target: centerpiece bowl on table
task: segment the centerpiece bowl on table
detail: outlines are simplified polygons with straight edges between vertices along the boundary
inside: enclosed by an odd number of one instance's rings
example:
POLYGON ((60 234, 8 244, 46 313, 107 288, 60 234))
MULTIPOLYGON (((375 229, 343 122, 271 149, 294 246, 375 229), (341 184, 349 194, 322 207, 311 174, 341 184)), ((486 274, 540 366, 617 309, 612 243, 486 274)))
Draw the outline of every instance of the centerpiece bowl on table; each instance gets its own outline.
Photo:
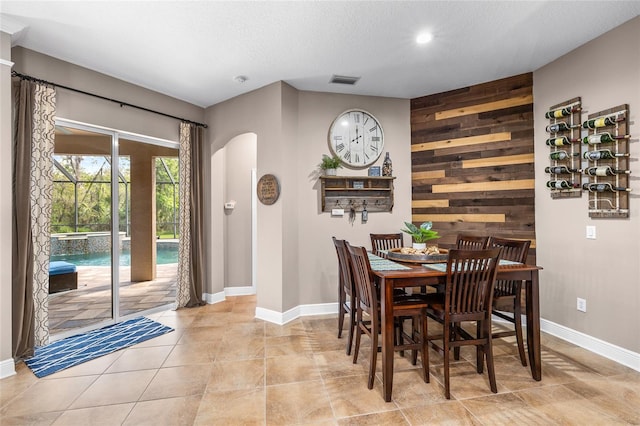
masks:
POLYGON ((446 262, 448 258, 448 249, 437 248, 437 246, 431 246, 424 249, 416 249, 407 247, 390 249, 387 253, 387 259, 395 261, 413 263, 435 263, 446 262))

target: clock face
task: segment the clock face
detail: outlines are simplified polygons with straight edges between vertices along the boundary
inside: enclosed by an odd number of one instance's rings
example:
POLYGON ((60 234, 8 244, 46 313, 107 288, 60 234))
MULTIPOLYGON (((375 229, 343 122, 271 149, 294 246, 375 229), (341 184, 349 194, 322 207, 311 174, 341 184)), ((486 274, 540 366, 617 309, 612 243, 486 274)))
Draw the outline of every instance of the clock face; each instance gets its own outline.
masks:
POLYGON ((360 110, 348 110, 338 116, 331 125, 329 132, 329 144, 331 151, 341 159, 343 163, 349 167, 356 168, 364 168, 374 163, 379 157, 383 150, 384 144, 384 137, 382 128, 376 118, 368 112, 360 110))

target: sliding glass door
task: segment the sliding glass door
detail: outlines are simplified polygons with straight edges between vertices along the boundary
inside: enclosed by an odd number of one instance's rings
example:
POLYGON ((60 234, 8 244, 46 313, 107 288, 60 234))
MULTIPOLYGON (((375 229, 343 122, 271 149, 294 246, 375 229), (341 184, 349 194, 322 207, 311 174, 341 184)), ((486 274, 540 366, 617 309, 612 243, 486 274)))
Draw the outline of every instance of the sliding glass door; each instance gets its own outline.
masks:
POLYGON ((177 166, 178 146, 175 142, 59 119, 56 123, 56 140, 54 159, 54 191, 51 234, 53 263, 75 271, 63 276, 67 283, 58 287, 50 286, 49 307, 50 333, 57 338, 116 322, 156 310, 165 309, 175 301, 177 266, 177 219, 170 213, 177 210, 177 166))

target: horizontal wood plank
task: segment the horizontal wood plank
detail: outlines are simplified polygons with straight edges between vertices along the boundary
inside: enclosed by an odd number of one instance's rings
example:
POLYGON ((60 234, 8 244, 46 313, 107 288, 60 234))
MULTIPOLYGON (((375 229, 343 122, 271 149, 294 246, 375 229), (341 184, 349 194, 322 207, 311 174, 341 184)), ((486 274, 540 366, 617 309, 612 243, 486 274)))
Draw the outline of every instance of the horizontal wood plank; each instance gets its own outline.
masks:
POLYGON ((443 170, 435 170, 431 171, 425 171, 412 173, 412 180, 427 179, 440 178, 444 178, 445 176, 445 171, 443 170))
POLYGON ((511 139, 511 132, 501 132, 499 133, 495 133, 452 139, 448 139, 412 145, 411 148, 412 152, 424 151, 455 147, 483 144, 492 142, 507 141, 511 139))
POLYGON ((475 105, 464 107, 438 112, 435 115, 435 119, 439 120, 479 113, 522 105, 531 104, 533 103, 533 94, 528 94, 517 97, 475 105))
POLYGON ((423 208, 433 208, 437 207, 440 208, 444 208, 449 207, 449 200, 445 199, 439 199, 435 200, 416 200, 412 201, 412 209, 423 208))
POLYGON ((463 192, 480 191, 495 191, 499 190, 504 191, 526 189, 534 189, 535 179, 526 179, 522 180, 488 182, 466 183, 433 185, 432 190, 433 193, 463 192))
POLYGON ((462 161, 462 168, 490 167, 493 166, 509 165, 530 163, 534 163, 534 153, 526 154, 506 156, 486 158, 479 158, 481 159, 462 161))
POLYGON ((415 214, 411 216, 413 222, 423 222, 427 221, 438 222, 497 222, 501 223, 505 222, 505 214, 415 214))

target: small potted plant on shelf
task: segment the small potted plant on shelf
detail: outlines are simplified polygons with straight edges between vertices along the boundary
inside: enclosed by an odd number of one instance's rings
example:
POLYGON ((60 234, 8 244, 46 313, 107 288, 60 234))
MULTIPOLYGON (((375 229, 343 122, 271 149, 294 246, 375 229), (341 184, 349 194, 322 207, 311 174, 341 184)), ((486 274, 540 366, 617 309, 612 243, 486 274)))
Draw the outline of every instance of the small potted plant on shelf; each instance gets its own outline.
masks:
POLYGON ((427 241, 434 239, 441 238, 437 231, 432 230, 432 222, 426 222, 422 223, 419 227, 410 222, 405 222, 406 229, 400 230, 412 236, 413 242, 413 249, 422 249, 422 250, 426 249, 426 245, 427 241))
POLYGON ((337 169, 342 167, 341 159, 337 155, 329 156, 324 154, 321 162, 319 165, 320 169, 323 170, 326 176, 335 176, 337 173, 337 169))

